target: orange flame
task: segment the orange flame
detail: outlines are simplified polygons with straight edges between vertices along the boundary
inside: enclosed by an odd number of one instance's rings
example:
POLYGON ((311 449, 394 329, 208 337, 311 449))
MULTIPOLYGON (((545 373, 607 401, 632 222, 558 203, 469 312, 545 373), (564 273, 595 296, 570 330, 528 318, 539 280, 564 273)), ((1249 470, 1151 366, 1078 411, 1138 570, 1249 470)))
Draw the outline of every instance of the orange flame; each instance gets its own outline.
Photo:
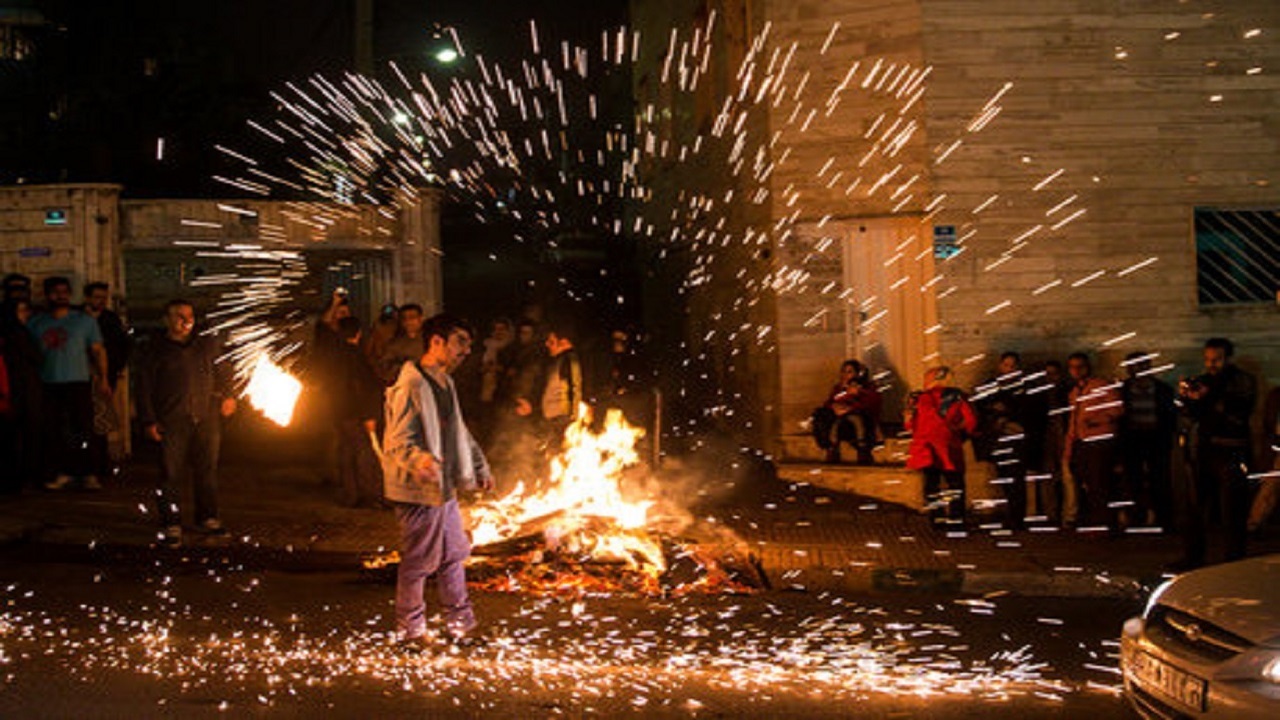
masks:
POLYGON ((575 420, 566 430, 562 452, 551 461, 549 481, 543 491, 529 493, 522 482, 504 498, 477 505, 470 510, 473 544, 479 546, 519 536, 530 523, 538 523, 550 547, 596 561, 621 563, 657 575, 666 569, 661 544, 644 531, 652 501, 627 499, 623 493, 622 472, 640 461, 635 446, 645 431, 626 423, 620 410, 608 410, 602 431, 592 432, 590 409, 582 404, 575 420))
POLYGON ((266 417, 282 427, 288 426, 291 421, 295 406, 302 389, 301 381, 273 362, 264 353, 258 355, 250 375, 244 394, 254 408, 262 412, 266 417))

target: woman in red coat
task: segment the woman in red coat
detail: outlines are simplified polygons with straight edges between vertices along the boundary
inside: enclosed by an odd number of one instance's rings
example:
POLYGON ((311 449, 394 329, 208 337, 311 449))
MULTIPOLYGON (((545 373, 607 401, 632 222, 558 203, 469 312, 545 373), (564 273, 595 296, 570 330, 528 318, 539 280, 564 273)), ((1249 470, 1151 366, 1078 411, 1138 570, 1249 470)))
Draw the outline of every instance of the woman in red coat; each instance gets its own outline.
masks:
POLYGON ((963 392, 948 385, 952 372, 946 367, 935 367, 925 373, 925 390, 912 394, 904 422, 912 435, 907 464, 909 468, 924 471, 926 502, 934 521, 963 524, 965 505, 965 470, 963 444, 967 436, 976 430, 977 418, 963 392), (945 481, 946 490, 941 489, 945 481))

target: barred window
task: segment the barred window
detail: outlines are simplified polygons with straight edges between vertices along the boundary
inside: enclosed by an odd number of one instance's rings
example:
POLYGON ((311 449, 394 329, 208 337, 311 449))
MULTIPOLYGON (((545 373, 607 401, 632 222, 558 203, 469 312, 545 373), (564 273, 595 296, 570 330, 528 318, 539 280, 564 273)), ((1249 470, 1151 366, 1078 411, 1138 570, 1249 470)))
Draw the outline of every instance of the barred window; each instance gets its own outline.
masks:
POLYGON ((1272 209, 1256 210, 1228 210, 1213 208, 1196 208, 1194 222, 1196 245, 1198 297, 1201 306, 1214 306, 1257 303, 1277 303, 1280 298, 1280 211, 1272 209))

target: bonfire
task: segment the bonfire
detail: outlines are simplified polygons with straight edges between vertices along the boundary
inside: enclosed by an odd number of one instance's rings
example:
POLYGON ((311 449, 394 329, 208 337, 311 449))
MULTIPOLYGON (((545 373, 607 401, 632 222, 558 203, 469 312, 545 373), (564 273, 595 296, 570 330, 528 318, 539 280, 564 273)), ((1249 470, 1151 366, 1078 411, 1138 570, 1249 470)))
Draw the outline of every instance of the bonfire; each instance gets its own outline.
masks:
MULTIPOLYGON (((561 451, 550 460, 548 477, 533 487, 522 482, 502 498, 481 500, 465 510, 474 550, 468 569, 474 585, 484 589, 564 595, 599 594, 679 595, 694 592, 750 592, 764 583, 751 557, 740 544, 719 540, 707 544, 674 534, 689 523, 672 524, 670 512, 658 515, 652 480, 641 465, 636 447, 645 430, 628 424, 620 410, 609 410, 599 431, 593 428, 592 411, 584 404, 566 431, 561 451)), ((385 569, 399 560, 393 553, 365 557, 366 569, 385 569)))

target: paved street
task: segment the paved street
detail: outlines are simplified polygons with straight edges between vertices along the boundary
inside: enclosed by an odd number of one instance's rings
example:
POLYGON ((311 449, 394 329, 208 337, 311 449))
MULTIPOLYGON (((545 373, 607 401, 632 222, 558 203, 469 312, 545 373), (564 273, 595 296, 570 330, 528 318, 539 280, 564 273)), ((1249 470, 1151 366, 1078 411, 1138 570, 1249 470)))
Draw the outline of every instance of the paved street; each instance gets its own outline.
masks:
POLYGON ((789 592, 666 600, 611 598, 555 600, 505 594, 478 594, 476 600, 490 642, 483 648, 458 651, 441 644, 422 656, 405 655, 389 643, 391 587, 348 573, 282 573, 169 560, 134 565, 46 562, 11 549, 2 556, 0 653, 3 663, 0 711, 4 716, 93 717, 315 716, 364 717, 514 715, 782 716, 939 717, 1126 717, 1114 690, 1113 637, 1135 603, 1100 599, 918 598, 789 592))
MULTIPOLYGON (((234 446, 223 474, 223 514, 234 534, 227 542, 193 541, 181 550, 157 549, 148 498, 154 470, 140 459, 101 492, 30 493, 0 505, 0 662, 3 666, 0 716, 117 717, 156 716, 415 716, 534 715, 969 717, 1127 717, 1116 694, 1115 641, 1122 621, 1138 611, 1162 564, 1177 556, 1177 539, 1145 536, 1114 539, 980 529, 965 537, 947 537, 932 530, 920 515, 895 506, 774 479, 749 457, 692 454, 663 468, 661 495, 689 509, 685 534, 748 547, 769 584, 755 595, 542 598, 527 594, 475 593, 488 643, 465 651, 439 643, 422 655, 408 655, 393 645, 392 590, 386 578, 360 572, 359 554, 396 542, 389 512, 340 508, 321 478, 323 464, 282 444, 269 456, 234 446)), ((1258 552, 1275 547, 1274 534, 1254 546, 1258 552)))

